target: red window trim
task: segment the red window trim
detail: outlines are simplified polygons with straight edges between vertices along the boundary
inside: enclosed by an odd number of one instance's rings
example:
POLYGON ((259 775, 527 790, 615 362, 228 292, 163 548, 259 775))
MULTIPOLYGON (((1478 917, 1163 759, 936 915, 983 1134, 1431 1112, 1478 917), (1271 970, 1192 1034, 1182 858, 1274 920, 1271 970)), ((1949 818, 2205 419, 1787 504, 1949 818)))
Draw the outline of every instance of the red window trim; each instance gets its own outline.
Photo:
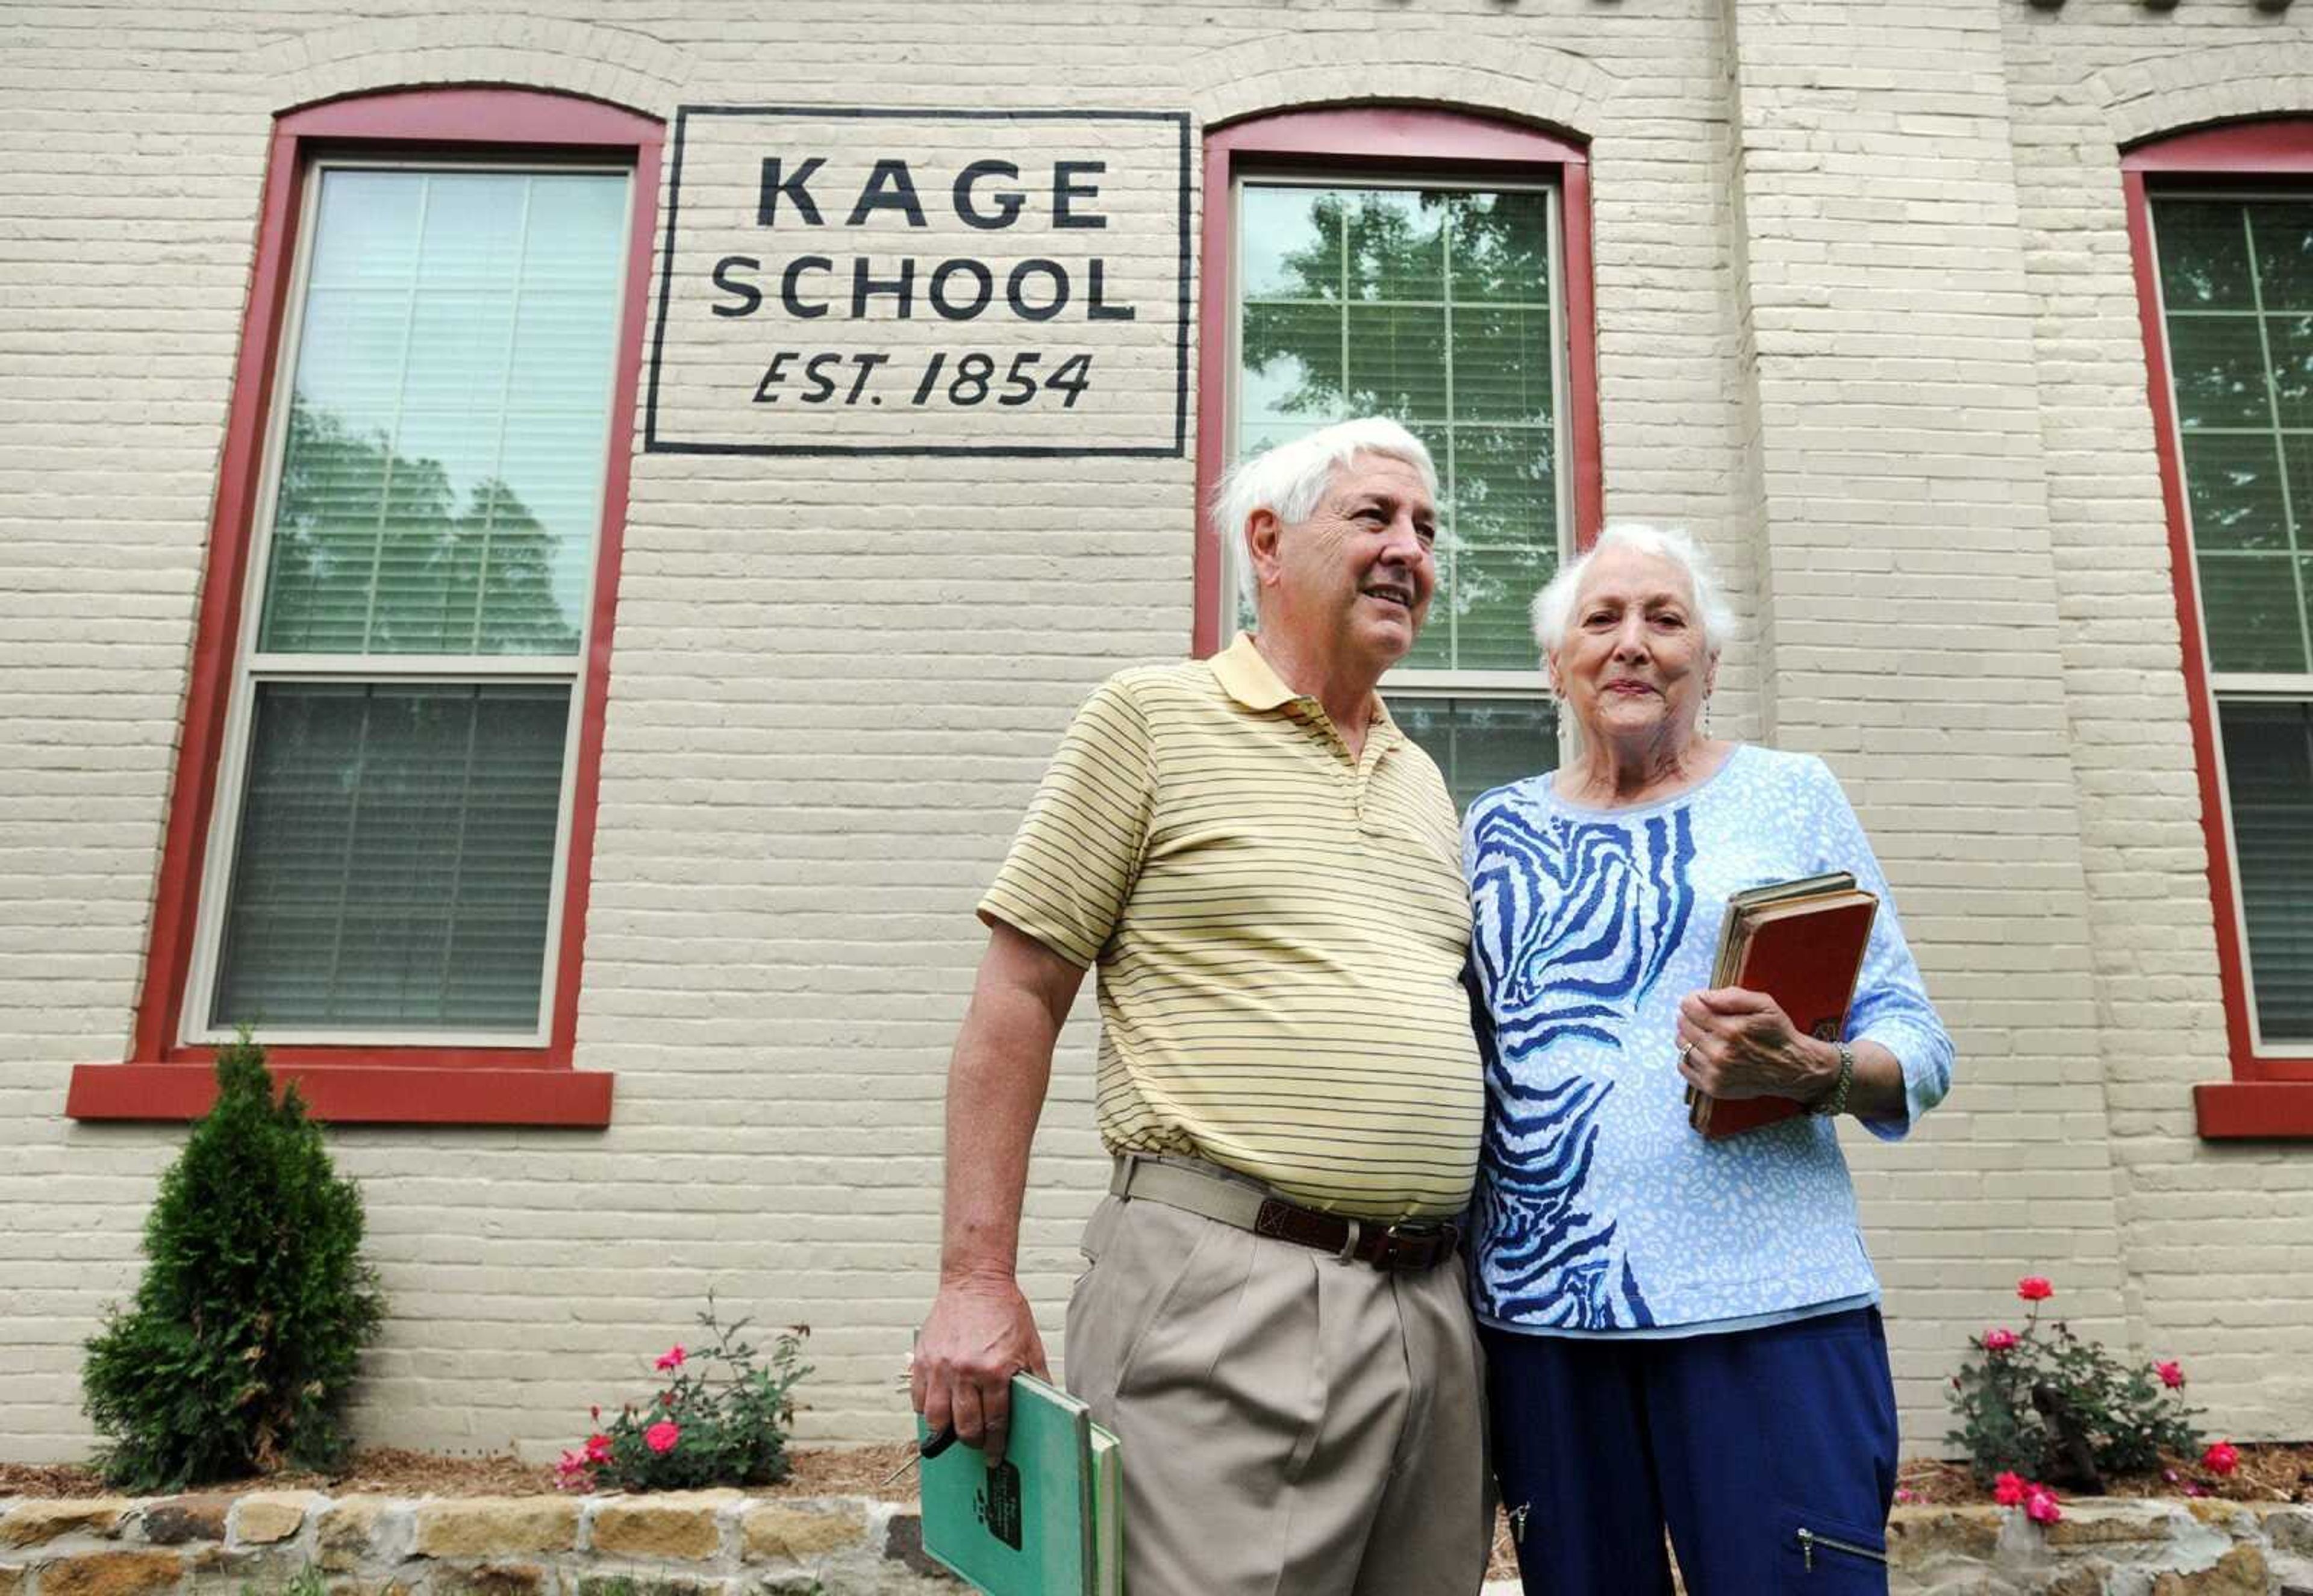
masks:
POLYGON ((2147 362, 2148 390, 2154 422, 2198 781, 2232 1079, 2194 1087, 2198 1134, 2210 1139, 2313 1139, 2313 1057, 2257 1055, 2249 1015, 2246 952, 2241 942, 2210 688, 2196 596, 2196 582, 2150 230, 2147 191, 2183 180, 2199 186, 2238 184, 2272 177, 2313 175, 2313 118, 2228 124, 2168 136, 2133 147, 2122 156, 2124 196, 2147 362))
POLYGON ((1458 112, 1421 108, 1359 108, 1297 110, 1261 116, 1209 130, 1205 137, 1201 236, 1197 473, 1198 532, 1194 549, 1192 652, 1201 658, 1220 649, 1224 618, 1222 532, 1209 516, 1209 501, 1226 460, 1230 339, 1232 182, 1236 174, 1315 159, 1347 173, 1433 170, 1459 178, 1549 175, 1562 187, 1564 308, 1569 340, 1564 413, 1569 427, 1576 547, 1586 548, 1596 539, 1603 499, 1596 369, 1587 152, 1582 145, 1529 126, 1458 112))
POLYGON ((612 1074, 574 1068, 573 1058, 612 627, 632 456, 632 428, 664 133, 658 120, 608 103, 514 87, 393 91, 316 104, 277 118, 263 190, 253 279, 234 376, 189 689, 141 995, 128 1062, 75 1066, 66 1111, 77 1119, 185 1119, 207 1111, 215 1048, 177 1042, 252 537, 252 522, 306 171, 316 153, 592 153, 630 162, 634 175, 625 304, 620 322, 589 649, 581 680, 580 728, 553 1004, 546 1045, 535 1048, 282 1046, 268 1049, 277 1077, 295 1079, 317 1118, 340 1122, 604 1126, 610 1121, 612 1074))

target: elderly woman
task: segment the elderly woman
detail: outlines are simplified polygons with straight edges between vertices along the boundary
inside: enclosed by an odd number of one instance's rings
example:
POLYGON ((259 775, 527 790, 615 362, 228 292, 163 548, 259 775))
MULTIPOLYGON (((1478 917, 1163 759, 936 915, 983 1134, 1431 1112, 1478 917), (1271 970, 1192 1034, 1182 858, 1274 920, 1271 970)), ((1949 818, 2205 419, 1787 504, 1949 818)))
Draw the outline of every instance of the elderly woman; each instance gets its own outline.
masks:
POLYGON ((1562 768, 1492 791, 1472 806, 1464 832, 1489 1082, 1489 1122, 1474 1209, 1473 1290, 1488 1356, 1495 1464, 1529 1592, 1620 1596, 1670 1591, 1665 1526, 1693 1596, 1747 1596, 1776 1590, 1885 1591, 1884 1526, 1894 1484, 1897 1429, 1878 1296, 1834 1124, 1851 1113, 1880 1138, 1898 1139, 1947 1092, 1952 1046, 1925 994, 1870 846, 1834 777, 1818 759, 1711 738, 1705 715, 1731 619, 1702 553, 1684 533, 1621 524, 1561 572, 1535 601, 1535 629, 1552 689, 1579 732, 1579 751, 1562 768), (1710 986, 1728 895, 1755 886, 1843 869, 1881 902, 1842 1040, 1807 1036, 1763 994, 1710 986), (1812 1111, 1714 1143, 1691 1129, 1684 1095, 1690 1083, 1722 1100, 1776 1094, 1812 1111))

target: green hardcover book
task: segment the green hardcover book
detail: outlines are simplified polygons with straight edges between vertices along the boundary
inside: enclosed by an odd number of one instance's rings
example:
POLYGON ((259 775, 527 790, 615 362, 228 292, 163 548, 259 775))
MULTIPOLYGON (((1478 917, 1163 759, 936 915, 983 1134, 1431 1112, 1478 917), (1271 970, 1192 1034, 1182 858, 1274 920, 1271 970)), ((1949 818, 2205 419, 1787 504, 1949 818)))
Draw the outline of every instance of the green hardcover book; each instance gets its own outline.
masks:
POLYGON ((993 1596, 1118 1596, 1121 1590, 1121 1457, 1113 1436, 1093 1424, 1084 1404, 1046 1381, 1021 1373, 1011 1383, 1011 1425, 1004 1460, 991 1469, 979 1450, 956 1444, 920 1469, 921 1531, 926 1552, 974 1587, 993 1596))

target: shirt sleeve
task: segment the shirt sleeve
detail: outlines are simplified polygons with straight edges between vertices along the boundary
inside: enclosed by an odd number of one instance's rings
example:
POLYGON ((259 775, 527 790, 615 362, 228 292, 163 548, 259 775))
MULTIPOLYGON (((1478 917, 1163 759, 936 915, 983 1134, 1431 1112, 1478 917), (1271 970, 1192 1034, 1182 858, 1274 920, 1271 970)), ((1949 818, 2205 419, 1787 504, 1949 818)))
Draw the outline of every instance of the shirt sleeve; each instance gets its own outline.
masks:
POLYGON ((1820 870, 1849 870, 1861 888, 1878 896, 1879 904, 1844 1034, 1849 1041, 1870 1040, 1888 1048, 1902 1066, 1906 1108, 1902 1118, 1864 1118, 1867 1128, 1883 1140, 1902 1140, 1920 1118, 1941 1101, 1950 1087, 1955 1054, 1951 1039, 1928 997, 1915 960, 1904 936, 1892 892, 1859 820, 1829 767, 1814 760, 1820 870))
POLYGON ((1137 878, 1145 852, 1156 793, 1152 741, 1145 716, 1122 679, 1112 677, 1082 706, 1061 741, 1000 871, 977 908, 982 921, 1010 925, 1082 969, 1091 967, 1110 938, 1137 878))

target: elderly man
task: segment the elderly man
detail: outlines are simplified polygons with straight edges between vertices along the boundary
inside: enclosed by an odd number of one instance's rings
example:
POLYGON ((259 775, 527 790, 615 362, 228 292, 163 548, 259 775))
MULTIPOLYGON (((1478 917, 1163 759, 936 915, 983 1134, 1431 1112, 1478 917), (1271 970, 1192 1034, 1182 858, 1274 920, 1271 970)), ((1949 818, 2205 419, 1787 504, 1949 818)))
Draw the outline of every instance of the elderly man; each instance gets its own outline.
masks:
POLYGON ((1043 1348, 1015 1276, 1018 1213, 1055 1039, 1086 968, 1100 966, 1099 1127, 1116 1162, 1110 1193, 1091 1219, 1066 1326, 1069 1384, 1123 1441, 1129 1584, 1138 1596, 1469 1594, 1481 1583, 1487 1551, 1481 1374, 1452 1222, 1471 1195, 1484 1094, 1461 975, 1471 930, 1453 807, 1437 767, 1394 724, 1375 686, 1413 646, 1435 589, 1436 476, 1424 447, 1394 422, 1348 422, 1256 457, 1223 487, 1221 522, 1242 549, 1260 628, 1207 662, 1120 672, 1078 712, 981 914, 992 934, 950 1066, 943 1277, 914 1362, 914 1400, 929 1425, 1000 1450, 1009 1375, 1044 1368, 1043 1348))

